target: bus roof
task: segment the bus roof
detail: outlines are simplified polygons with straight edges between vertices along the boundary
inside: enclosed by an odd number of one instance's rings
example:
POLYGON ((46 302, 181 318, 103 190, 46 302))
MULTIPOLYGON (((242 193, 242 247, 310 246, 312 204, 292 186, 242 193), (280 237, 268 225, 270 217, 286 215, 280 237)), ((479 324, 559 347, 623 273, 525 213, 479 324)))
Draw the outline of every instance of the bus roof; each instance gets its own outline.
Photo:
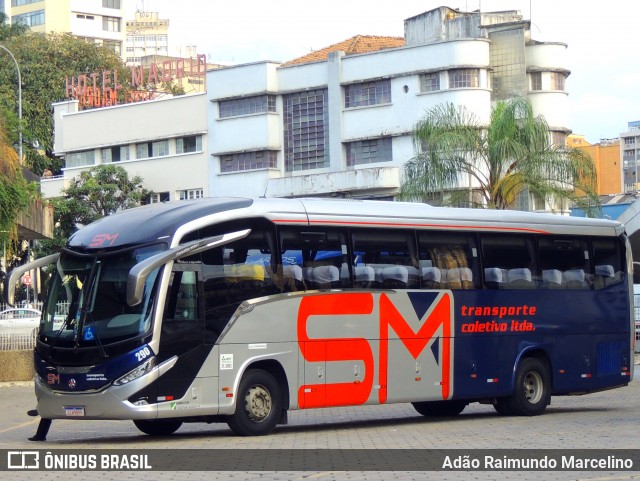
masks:
POLYGON ((128 246, 162 240, 174 245, 187 233, 213 223, 244 218, 265 218, 279 225, 341 226, 386 228, 401 227, 425 229, 444 229, 456 231, 523 232, 546 234, 564 234, 617 236, 624 232, 623 225, 615 221, 516 211, 436 207, 425 204, 401 202, 316 198, 293 199, 271 198, 250 199, 246 198, 207 198, 153 204, 124 211, 101 219, 79 230, 68 242, 71 249, 89 250, 128 246))

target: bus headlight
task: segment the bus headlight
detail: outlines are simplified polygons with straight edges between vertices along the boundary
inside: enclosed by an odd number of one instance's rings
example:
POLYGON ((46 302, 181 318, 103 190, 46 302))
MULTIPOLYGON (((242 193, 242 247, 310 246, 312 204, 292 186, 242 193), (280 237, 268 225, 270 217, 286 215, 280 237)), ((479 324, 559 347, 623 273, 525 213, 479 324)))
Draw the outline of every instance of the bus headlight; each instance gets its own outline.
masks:
POLYGON ((123 385, 130 382, 135 380, 148 373, 155 367, 156 363, 156 358, 152 357, 145 362, 128 373, 115 381, 113 385, 123 385))

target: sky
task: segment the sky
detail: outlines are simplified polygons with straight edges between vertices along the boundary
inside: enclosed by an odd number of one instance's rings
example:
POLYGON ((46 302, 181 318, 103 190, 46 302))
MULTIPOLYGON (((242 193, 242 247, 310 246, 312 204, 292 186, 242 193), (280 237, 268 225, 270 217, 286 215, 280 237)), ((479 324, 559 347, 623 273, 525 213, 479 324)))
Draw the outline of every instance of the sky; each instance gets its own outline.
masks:
POLYGON ((640 2, 636 0, 609 0, 605 2, 589 2, 569 0, 398 0, 387 2, 368 0, 322 0, 318 1, 278 0, 125 0, 128 16, 132 18, 136 9, 160 13, 160 18, 170 18, 169 40, 171 49, 183 45, 197 45, 197 53, 206 54, 209 62, 230 65, 266 60, 287 61, 358 35, 403 36, 405 19, 441 6, 470 11, 480 8, 484 11, 518 10, 532 22, 531 33, 534 40, 568 43, 567 66, 571 72, 565 85, 569 95, 569 126, 575 134, 584 135, 591 144, 606 138, 614 138, 627 131, 627 122, 640 120, 640 64, 636 56, 637 31, 640 20, 640 2))

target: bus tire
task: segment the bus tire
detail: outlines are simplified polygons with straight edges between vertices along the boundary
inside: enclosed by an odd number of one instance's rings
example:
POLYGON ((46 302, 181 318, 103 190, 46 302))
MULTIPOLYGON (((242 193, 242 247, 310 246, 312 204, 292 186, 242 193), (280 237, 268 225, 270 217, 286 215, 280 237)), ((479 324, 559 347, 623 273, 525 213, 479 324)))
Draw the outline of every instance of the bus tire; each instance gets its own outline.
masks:
POLYGON ((515 389, 512 396, 498 400, 498 404, 504 404, 504 408, 506 413, 519 416, 532 416, 542 414, 550 402, 551 392, 551 386, 549 370, 544 362, 536 358, 525 358, 519 364, 516 372, 515 385, 515 389))
POLYGON ((282 394, 280 385, 272 374, 262 369, 251 369, 243 377, 239 387, 235 413, 227 419, 227 423, 233 432, 241 436, 256 436, 269 434, 274 430, 278 423, 282 413, 282 394))
POLYGON ((464 410, 468 403, 464 401, 453 400, 453 401, 416 402, 412 403, 413 406, 418 413, 425 416, 456 416, 464 410))
POLYGON ((162 419, 160 420, 156 419, 154 420, 135 420, 133 421, 136 427, 142 432, 151 436, 167 436, 172 434, 180 428, 182 424, 182 421, 169 419, 166 420, 162 419))

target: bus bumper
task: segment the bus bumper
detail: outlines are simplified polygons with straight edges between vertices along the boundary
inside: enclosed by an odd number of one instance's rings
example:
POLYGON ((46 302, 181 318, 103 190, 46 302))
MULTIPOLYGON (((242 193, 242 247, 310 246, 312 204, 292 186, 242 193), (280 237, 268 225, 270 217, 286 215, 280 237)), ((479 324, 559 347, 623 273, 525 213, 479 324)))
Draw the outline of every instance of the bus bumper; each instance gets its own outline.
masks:
POLYGON ((37 411, 42 418, 57 419, 83 419, 87 420, 96 419, 122 420, 141 419, 156 419, 158 410, 156 403, 135 405, 128 401, 129 397, 156 380, 158 376, 157 370, 152 372, 126 384, 118 386, 111 385, 99 391, 74 393, 54 391, 37 375, 35 381, 35 392, 37 400, 37 411))

